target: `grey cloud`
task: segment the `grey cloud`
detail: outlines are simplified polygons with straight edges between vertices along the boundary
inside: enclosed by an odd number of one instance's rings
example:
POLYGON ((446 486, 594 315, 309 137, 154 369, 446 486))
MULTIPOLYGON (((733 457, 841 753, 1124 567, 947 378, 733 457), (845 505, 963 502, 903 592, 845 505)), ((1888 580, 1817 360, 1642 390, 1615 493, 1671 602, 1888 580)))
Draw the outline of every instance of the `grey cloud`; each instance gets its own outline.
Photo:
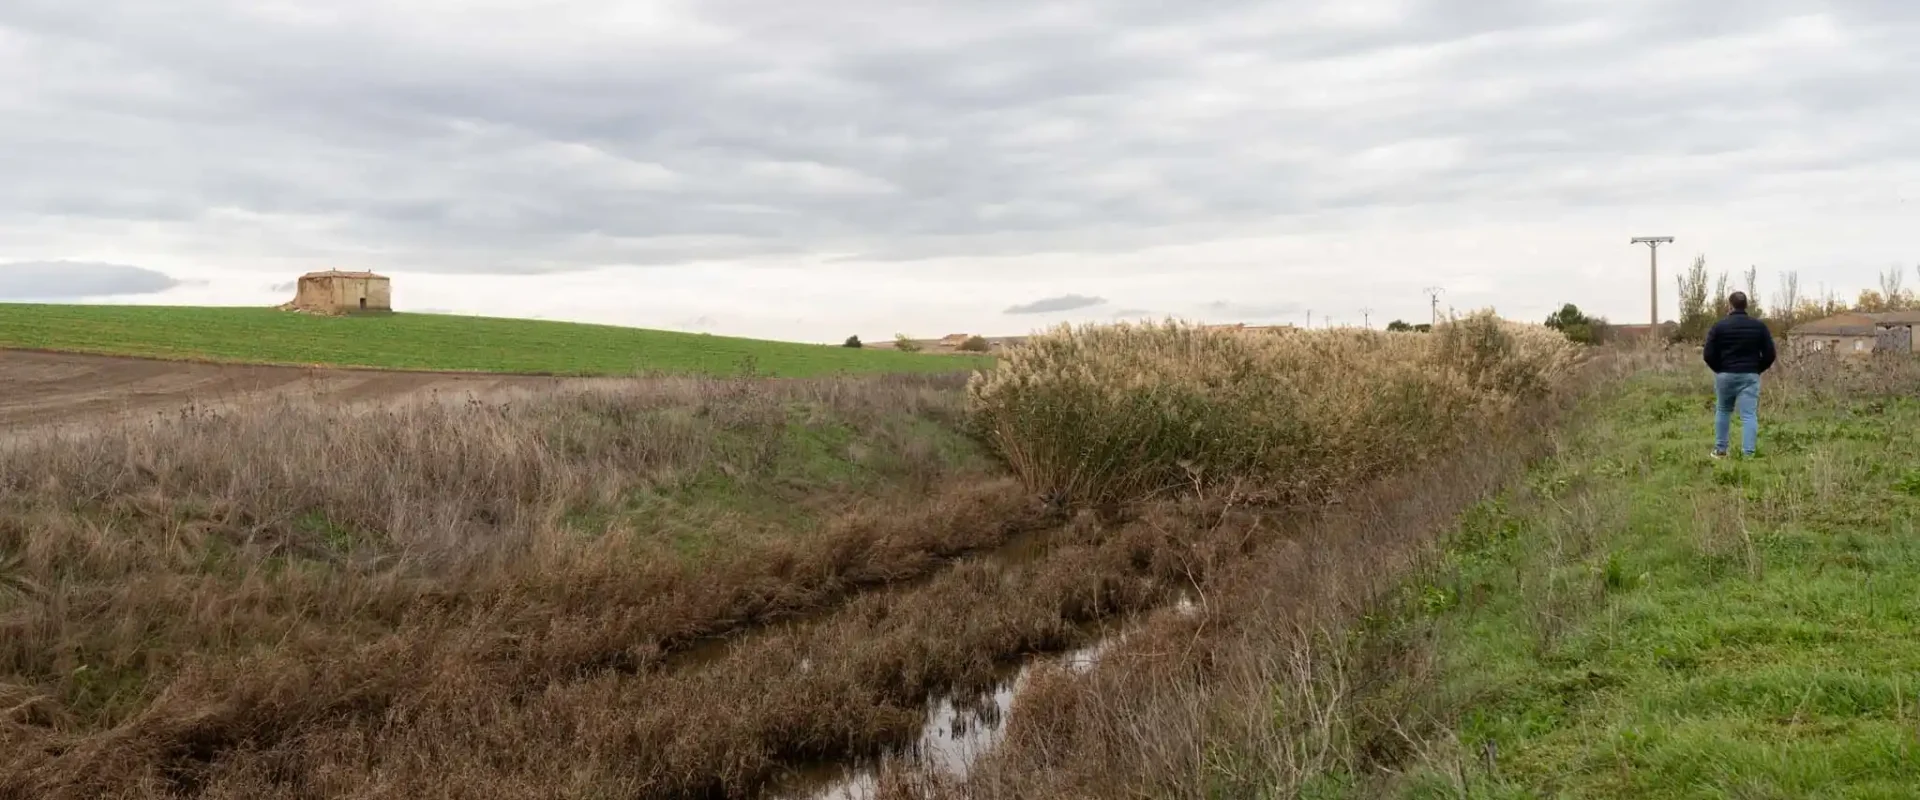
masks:
POLYGON ((298 287, 298 281, 285 281, 287 282, 277 283, 268 287, 270 291, 283 293, 296 291, 298 287))
POLYGON ((1007 308, 1003 313, 1010 315, 1025 315, 1076 310, 1101 305, 1107 302, 1104 298, 1074 294, 1067 294, 1058 296, 1045 298, 1007 308))
POLYGON ((386 16, 388 4, 343 0, 312 17, 278 16, 227 0, 61 2, 26 0, 0 8, 0 32, 18 46, 21 67, 0 58, 0 80, 23 88, 0 127, 0 225, 17 228, 77 219, 164 225, 218 243, 230 227, 263 227, 265 240, 417 270, 514 273, 830 252, 887 260, 1142 247, 1221 228, 1358 209, 1452 205, 1464 197, 1576 207, 1625 204, 1654 195, 1682 203, 1742 196, 1796 148, 1827 152, 1825 169, 1909 159, 1920 118, 1897 103, 1920 72, 1903 48, 1920 29, 1920 7, 1877 0, 1825 3, 1757 0, 1735 16, 1715 4, 1412 3, 1376 22, 1324 22, 1353 4, 1222 0, 1173 5, 1135 0, 1074 5, 952 0, 887 8, 846 0, 789 6, 757 0, 714 0, 660 32, 629 31, 592 16, 506 17, 489 12, 386 16), (1833 14, 1849 57, 1830 58, 1815 44, 1739 45, 1813 11, 1833 14), (1728 157, 1681 183, 1622 182, 1619 169, 1647 159, 1703 156, 1728 157), (1715 38, 1730 43, 1635 78, 1636 64, 1715 38), (1842 140, 1845 131, 1881 131, 1878 144, 1842 140), (1423 141, 1447 143, 1431 152, 1393 148, 1423 141), (510 24, 521 34, 509 42, 487 32, 510 24), (1743 68, 1739 46, 1765 51, 1743 68))
POLYGON ((0 265, 0 298, 20 300, 66 300, 91 297, 154 294, 179 286, 180 282, 164 273, 139 267, 98 263, 74 262, 18 262, 0 265))

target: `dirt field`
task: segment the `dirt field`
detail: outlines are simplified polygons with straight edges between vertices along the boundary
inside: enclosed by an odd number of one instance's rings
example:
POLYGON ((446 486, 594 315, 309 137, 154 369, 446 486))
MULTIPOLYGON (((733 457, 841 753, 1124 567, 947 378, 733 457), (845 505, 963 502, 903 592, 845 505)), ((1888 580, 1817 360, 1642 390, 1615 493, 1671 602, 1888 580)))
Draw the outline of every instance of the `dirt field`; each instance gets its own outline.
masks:
POLYGON ((0 439, 38 428, 167 412, 191 405, 227 405, 257 401, 278 395, 298 394, 344 404, 359 404, 419 396, 430 393, 486 394, 505 389, 556 385, 561 379, 535 377, 343 370, 198 363, 41 352, 0 350, 0 439))

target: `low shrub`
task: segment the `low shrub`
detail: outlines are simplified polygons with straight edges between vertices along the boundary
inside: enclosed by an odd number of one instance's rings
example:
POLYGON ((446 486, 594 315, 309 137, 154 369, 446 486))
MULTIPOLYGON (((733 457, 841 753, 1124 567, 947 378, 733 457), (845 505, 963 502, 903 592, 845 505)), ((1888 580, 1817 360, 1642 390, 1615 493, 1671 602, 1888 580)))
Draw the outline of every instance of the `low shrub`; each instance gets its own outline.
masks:
POLYGON ((1430 336, 1357 330, 1317 330, 1258 337, 1178 323, 1060 327, 1008 351, 997 370, 976 375, 968 387, 973 428, 1031 488, 1062 502, 1108 504, 1173 493, 1224 491, 1253 500, 1323 499, 1451 447, 1488 420, 1551 390, 1577 359, 1577 347, 1550 329, 1510 323, 1484 312, 1444 324, 1430 336))

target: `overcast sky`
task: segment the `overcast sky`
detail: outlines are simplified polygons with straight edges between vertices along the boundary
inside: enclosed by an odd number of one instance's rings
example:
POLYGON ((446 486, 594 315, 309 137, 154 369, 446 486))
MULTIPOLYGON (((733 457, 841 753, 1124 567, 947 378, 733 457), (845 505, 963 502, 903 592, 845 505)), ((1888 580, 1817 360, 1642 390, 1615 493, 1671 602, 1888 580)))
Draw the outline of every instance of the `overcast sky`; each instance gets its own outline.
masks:
POLYGON ((287 299, 281 286, 309 268, 371 269, 393 275, 400 308, 572 319, 807 340, 1025 330, 1060 321, 1165 314, 1216 321, 1350 323, 1425 316, 1425 286, 1445 286, 1444 304, 1535 318, 1566 300, 1630 323, 1646 318, 1646 254, 1630 236, 1676 235, 1662 266, 1704 253, 1715 267, 1801 270, 1803 283, 1852 292, 1895 263, 1920 283, 1920 4, 1905 1, 1589 0, 1092 1, 612 0, 174 0, 0 1, 0 265, 33 278, 0 282, 0 292, 130 302, 265 304, 287 299))

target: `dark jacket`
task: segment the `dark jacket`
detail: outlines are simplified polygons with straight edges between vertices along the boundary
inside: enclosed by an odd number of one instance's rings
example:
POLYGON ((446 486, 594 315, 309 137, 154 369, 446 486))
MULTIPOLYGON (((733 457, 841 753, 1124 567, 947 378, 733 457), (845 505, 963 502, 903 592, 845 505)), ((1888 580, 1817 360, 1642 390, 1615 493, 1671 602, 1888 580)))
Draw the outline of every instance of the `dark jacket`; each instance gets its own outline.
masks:
POLYGON ((1707 336, 1703 349, 1703 360, 1715 373, 1764 373, 1775 363, 1776 353, 1775 344, 1770 330, 1762 321, 1752 318, 1743 311, 1734 311, 1712 327, 1707 336))

